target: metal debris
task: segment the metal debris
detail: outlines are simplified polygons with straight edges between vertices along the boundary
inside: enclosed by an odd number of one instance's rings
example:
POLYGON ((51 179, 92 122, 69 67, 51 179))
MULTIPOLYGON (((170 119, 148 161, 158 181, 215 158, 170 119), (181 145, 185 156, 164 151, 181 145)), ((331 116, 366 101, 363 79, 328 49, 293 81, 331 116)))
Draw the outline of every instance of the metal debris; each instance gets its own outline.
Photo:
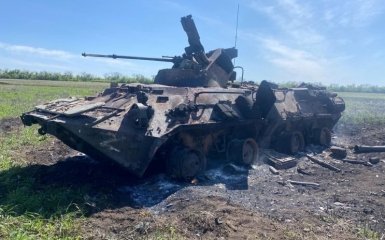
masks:
POLYGON ((354 152, 357 153, 362 153, 379 152, 385 152, 385 146, 375 146, 359 145, 355 145, 354 148, 354 152))
POLYGON ((307 182, 297 181, 291 180, 287 180, 286 182, 291 184, 294 185, 309 186, 315 187, 319 187, 320 185, 320 184, 312 182, 307 182))
POLYGON ((266 150, 268 149, 264 150, 264 153, 267 158, 267 163, 276 169, 286 169, 294 167, 297 165, 297 159, 291 156, 277 152, 273 150, 266 150))
POLYGON ((271 173, 275 175, 279 175, 279 171, 275 168, 272 166, 270 166, 269 169, 271 173))
POLYGON ((345 159, 341 159, 341 161, 352 164, 361 164, 367 166, 371 166, 371 163, 368 162, 363 160, 357 160, 345 159))
POLYGON ((380 162, 380 158, 378 157, 371 157, 370 159, 369 157, 369 162, 372 164, 378 164, 380 162))
POLYGON ((341 172, 341 169, 338 168, 330 164, 315 158, 309 155, 306 155, 308 159, 315 163, 320 165, 321 166, 329 169, 336 172, 341 172))
POLYGON ((347 154, 347 150, 344 148, 338 147, 336 146, 332 146, 331 148, 330 146, 330 150, 332 154, 331 153, 331 157, 338 159, 342 159, 346 158, 347 154))

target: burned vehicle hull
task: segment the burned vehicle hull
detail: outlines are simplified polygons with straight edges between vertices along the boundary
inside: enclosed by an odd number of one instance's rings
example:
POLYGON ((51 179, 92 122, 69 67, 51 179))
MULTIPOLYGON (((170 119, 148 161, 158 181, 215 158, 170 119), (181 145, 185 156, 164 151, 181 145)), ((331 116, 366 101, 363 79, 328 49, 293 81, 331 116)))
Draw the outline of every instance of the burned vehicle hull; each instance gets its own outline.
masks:
POLYGON ((43 134, 47 133, 55 136, 72 148, 97 159, 118 163, 134 175, 141 176, 153 165, 164 166, 170 175, 177 178, 189 179, 205 169, 207 158, 221 157, 228 161, 249 165, 259 161, 259 147, 274 148, 279 151, 293 154, 301 150, 309 143, 328 145, 331 139, 331 130, 341 116, 344 106, 343 100, 335 95, 320 89, 301 88, 281 89, 268 82, 262 82, 259 87, 231 88, 186 88, 152 84, 147 85, 125 84, 109 88, 97 96, 84 99, 61 99, 39 106, 34 110, 22 115, 22 122, 28 126, 36 123, 40 125, 39 133, 43 134))
POLYGON ((154 80, 154 84, 113 84, 99 95, 82 99, 60 99, 38 106, 32 111, 22 114, 21 119, 25 125, 40 124, 39 134, 52 134, 69 146, 94 158, 119 164, 135 175, 142 176, 152 168, 163 168, 170 176, 181 179, 191 179, 205 169, 207 159, 218 157, 227 161, 248 165, 259 162, 259 147, 273 147, 284 152, 295 153, 302 150, 305 145, 312 142, 327 145, 330 141, 330 131, 339 118, 344 108, 344 103, 341 99, 323 89, 306 86, 290 89, 279 89, 276 85, 263 81, 260 86, 246 83, 234 84, 236 77, 232 60, 237 56, 237 48, 219 48, 206 53, 200 41, 199 35, 191 16, 181 18, 182 27, 187 34, 189 45, 182 56, 157 58, 93 54, 82 53, 83 56, 159 61, 169 62, 173 64, 172 68, 159 70, 154 80))
POLYGON ((182 27, 187 34, 189 45, 181 56, 157 58, 111 55, 91 54, 83 53, 83 57, 102 57, 171 62, 172 68, 159 70, 154 80, 154 84, 127 84, 112 86, 96 97, 90 97, 83 99, 61 99, 36 107, 33 111, 23 114, 21 118, 25 125, 37 124, 41 125, 39 133, 43 134, 48 133, 55 136, 71 147, 95 158, 117 163, 123 166, 135 175, 142 176, 154 163, 164 167, 169 174, 177 178, 189 179, 206 168, 206 156, 219 154, 226 155, 229 160, 236 160, 249 165, 258 159, 258 146, 255 140, 263 123, 259 119, 247 117, 242 113, 243 105, 252 102, 253 89, 239 88, 228 88, 228 83, 236 78, 232 59, 237 57, 237 48, 221 48, 205 52, 191 15, 181 18, 182 27))
POLYGON ((133 175, 142 176, 151 164, 157 163, 166 166, 168 173, 178 178, 192 178, 206 166, 206 156, 220 154, 225 155, 229 147, 233 148, 230 158, 237 159, 246 164, 250 164, 258 158, 258 147, 255 142, 263 125, 262 120, 246 118, 240 110, 240 103, 236 101, 239 97, 251 100, 253 91, 246 89, 240 89, 204 88, 183 88, 152 84, 148 85, 129 84, 116 87, 108 88, 98 96, 84 99, 61 99, 43 105, 37 106, 35 110, 22 115, 22 120, 25 125, 37 124, 41 125, 39 133, 43 134, 47 133, 55 136, 72 148, 84 153, 96 159, 107 160, 117 163, 129 170, 133 175), (242 148, 244 144, 248 145, 248 156, 243 157, 241 149, 238 155, 233 156, 237 148, 242 148), (181 157, 187 160, 177 163, 181 157))
POLYGON ((337 94, 329 92, 323 87, 317 87, 310 85, 301 85, 296 88, 279 88, 274 84, 263 81, 259 87, 256 97, 256 103, 261 103, 260 108, 261 117, 268 123, 260 139, 260 145, 263 147, 272 147, 279 151, 292 154, 304 150, 305 146, 309 144, 316 144, 325 146, 329 146, 331 142, 331 134, 334 126, 340 118, 345 108, 345 104, 342 98, 338 97, 337 94))

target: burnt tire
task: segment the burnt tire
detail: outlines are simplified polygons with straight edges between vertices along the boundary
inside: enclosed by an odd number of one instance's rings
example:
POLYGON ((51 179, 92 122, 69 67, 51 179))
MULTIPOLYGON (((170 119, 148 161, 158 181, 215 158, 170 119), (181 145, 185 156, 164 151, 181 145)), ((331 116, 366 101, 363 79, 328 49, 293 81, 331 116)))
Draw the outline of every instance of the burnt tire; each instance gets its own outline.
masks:
POLYGON ((325 127, 321 128, 319 128, 314 130, 313 135, 313 142, 316 144, 324 146, 330 146, 331 144, 331 132, 329 128, 325 127))
POLYGON ((236 106, 241 113, 245 118, 249 119, 257 117, 258 116, 253 116, 253 110, 252 112, 253 104, 252 100, 242 95, 238 96, 235 101, 236 105, 236 106))
POLYGON ((259 163, 259 149, 258 145, 254 139, 250 138, 242 140, 234 140, 230 142, 228 147, 227 148, 227 152, 226 156, 228 161, 236 163, 243 165, 250 165, 254 164, 259 163))
POLYGON ((294 131, 292 132, 284 133, 279 142, 280 148, 281 149, 286 153, 291 154, 295 154, 299 152, 304 150, 305 146, 305 142, 303 134, 299 131, 294 131))
POLYGON ((200 173, 205 170, 206 166, 206 159, 203 153, 197 150, 186 148, 176 148, 170 153, 166 163, 166 171, 169 176, 176 179, 188 181, 192 179, 200 173))

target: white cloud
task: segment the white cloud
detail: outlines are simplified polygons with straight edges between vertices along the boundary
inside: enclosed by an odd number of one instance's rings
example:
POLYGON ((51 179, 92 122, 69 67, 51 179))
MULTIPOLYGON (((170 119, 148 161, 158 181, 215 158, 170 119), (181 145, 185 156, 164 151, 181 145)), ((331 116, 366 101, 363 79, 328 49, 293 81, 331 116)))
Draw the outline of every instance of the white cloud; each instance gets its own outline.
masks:
POLYGON ((302 50, 291 48, 274 39, 265 39, 261 41, 265 47, 270 53, 268 57, 269 61, 274 64, 282 70, 290 74, 296 78, 295 80, 306 81, 318 82, 325 81, 327 77, 327 61, 316 56, 315 56, 309 52, 302 50))
POLYGON ((328 24, 334 26, 341 26, 345 27, 349 26, 358 27, 362 27, 371 23, 375 18, 384 13, 385 7, 383 0, 353 0, 337 2, 334 0, 326 0, 315 2, 308 2, 293 0, 273 0, 268 2, 259 0, 250 0, 249 5, 252 9, 264 14, 270 18, 279 26, 284 30, 288 32, 296 28, 308 28, 316 26, 322 26, 322 24, 328 24))
POLYGON ((27 46, 23 45, 13 45, 0 42, 0 48, 12 53, 23 53, 32 54, 45 57, 52 57, 60 59, 69 59, 74 57, 74 55, 68 52, 60 50, 55 50, 36 47, 27 46))
POLYGON ((88 72, 92 74, 103 75, 108 72, 119 72, 125 74, 142 74, 146 76, 153 76, 161 66, 170 67, 169 64, 135 61, 119 59, 89 57, 85 58, 79 54, 75 54, 67 51, 22 45, 18 45, 6 43, 0 41, 0 68, 15 69, 13 68, 27 69, 33 71, 71 71, 75 73, 88 72))
POLYGON ((289 27, 301 26, 307 23, 306 20, 313 17, 312 9, 310 7, 303 4, 299 4, 296 0, 274 0, 267 2, 270 4, 266 4, 266 1, 255 0, 251 0, 249 6, 256 11, 264 14, 270 18, 274 21, 280 26, 284 28, 289 27))
POLYGON ((335 25, 345 27, 363 27, 372 23, 375 18, 384 13, 385 8, 382 0, 351 0, 343 2, 339 4, 335 4, 335 1, 328 0, 324 0, 325 5, 327 5, 324 15, 324 19, 327 23, 331 25, 335 25))
POLYGON ((270 36, 265 33, 263 38, 257 37, 253 40, 253 33, 243 33, 243 37, 249 38, 250 42, 255 41, 262 43, 260 51, 267 53, 265 56, 267 61, 271 62, 284 74, 290 74, 297 79, 299 78, 325 82, 330 77, 343 76, 345 71, 352 71, 348 69, 356 62, 360 62, 359 53, 355 51, 349 51, 348 48, 353 45, 353 41, 356 41, 354 45, 368 46, 380 41, 370 36, 364 35, 360 36, 352 35, 354 28, 358 28, 366 26, 372 23, 379 15, 384 13, 385 6, 382 0, 351 0, 337 3, 333 0, 309 1, 285 0, 273 0, 269 1, 255 0, 249 0, 249 7, 278 27, 274 32, 269 31, 270 36))
MULTIPOLYGON (((19 54, 27 55, 31 57, 43 57, 52 61, 56 61, 57 62, 70 60, 75 61, 75 60, 84 59, 79 54, 75 54, 65 51, 61 50, 49 49, 39 47, 35 47, 23 45, 16 45, 0 42, 0 49, 5 50, 13 56, 13 60, 12 61, 16 64, 26 66, 36 66, 41 67, 45 66, 51 68, 63 68, 67 69, 67 67, 63 67, 63 65, 58 65, 41 63, 42 59, 39 58, 40 62, 33 63, 22 60, 23 59, 16 60, 16 58, 19 54)), ((113 59, 105 58, 88 58, 87 61, 90 62, 94 62, 103 63, 112 66, 132 68, 135 65, 131 62, 126 60, 113 59)))
POLYGON ((188 10, 186 6, 176 1, 164 0, 162 0, 160 1, 163 6, 168 9, 179 10, 177 11, 182 11, 186 12, 188 10))
POLYGON ((0 58, 0 62, 1 66, 5 67, 14 66, 18 66, 19 68, 36 69, 43 70, 48 69, 52 69, 56 71, 68 71, 72 70, 68 66, 59 64, 53 64, 36 61, 25 61, 20 59, 10 58, 2 58, 4 57, 0 58))
POLYGON ((312 17, 312 13, 310 9, 303 4, 303 1, 300 5, 296 0, 278 0, 278 6, 279 4, 286 13, 287 11, 287 14, 297 19, 300 18, 307 19, 312 17))
POLYGON ((220 20, 212 17, 202 16, 204 15, 199 15, 195 14, 196 18, 199 19, 199 22, 203 22, 205 25, 209 25, 224 28, 226 28, 226 26, 223 21, 220 20))
POLYGON ((301 4, 295 0, 277 0, 269 1, 269 4, 266 4, 266 1, 252 0, 249 5, 253 9, 259 13, 263 14, 272 20, 276 25, 282 29, 284 33, 288 35, 295 41, 301 44, 317 44, 322 42, 325 38, 322 34, 318 32, 316 28, 313 26, 314 12, 312 7, 301 2, 301 4))

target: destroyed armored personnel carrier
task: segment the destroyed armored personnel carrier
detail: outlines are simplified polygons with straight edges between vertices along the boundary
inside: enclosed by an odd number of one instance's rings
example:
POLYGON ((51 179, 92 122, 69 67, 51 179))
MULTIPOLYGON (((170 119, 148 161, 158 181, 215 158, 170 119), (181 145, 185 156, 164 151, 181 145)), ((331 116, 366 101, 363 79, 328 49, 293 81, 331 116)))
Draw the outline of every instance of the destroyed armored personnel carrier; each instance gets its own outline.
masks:
POLYGON ((262 134, 259 138, 259 146, 266 148, 271 147, 281 152, 292 154, 303 151, 306 145, 313 144, 329 146, 331 142, 331 135, 332 129, 339 119, 345 108, 345 104, 342 98, 338 97, 336 93, 329 92, 323 87, 319 87, 303 84, 295 88, 279 88, 274 84, 262 81, 256 94, 255 104, 262 119, 264 119, 266 125, 262 134))
POLYGON ((92 54, 83 53, 84 56, 120 58, 169 62, 173 64, 172 68, 160 70, 155 78, 154 84, 113 84, 98 95, 81 99, 74 98, 60 99, 38 106, 33 111, 22 114, 21 119, 25 125, 40 124, 39 134, 52 134, 69 146, 94 158, 119 164, 135 175, 142 176, 151 168, 163 168, 170 176, 181 179, 190 179, 205 169, 208 158, 219 156, 230 161, 249 165, 259 161, 259 145, 266 147, 279 147, 282 140, 293 147, 289 151, 293 153, 301 150, 307 142, 328 143, 331 129, 341 115, 343 101, 325 90, 308 88, 286 89, 279 89, 273 84, 264 81, 259 88, 257 85, 233 84, 236 76, 232 59, 238 56, 235 48, 221 49, 205 52, 193 20, 190 15, 181 19, 183 28, 187 34, 189 45, 182 56, 167 58, 155 58, 92 54))

